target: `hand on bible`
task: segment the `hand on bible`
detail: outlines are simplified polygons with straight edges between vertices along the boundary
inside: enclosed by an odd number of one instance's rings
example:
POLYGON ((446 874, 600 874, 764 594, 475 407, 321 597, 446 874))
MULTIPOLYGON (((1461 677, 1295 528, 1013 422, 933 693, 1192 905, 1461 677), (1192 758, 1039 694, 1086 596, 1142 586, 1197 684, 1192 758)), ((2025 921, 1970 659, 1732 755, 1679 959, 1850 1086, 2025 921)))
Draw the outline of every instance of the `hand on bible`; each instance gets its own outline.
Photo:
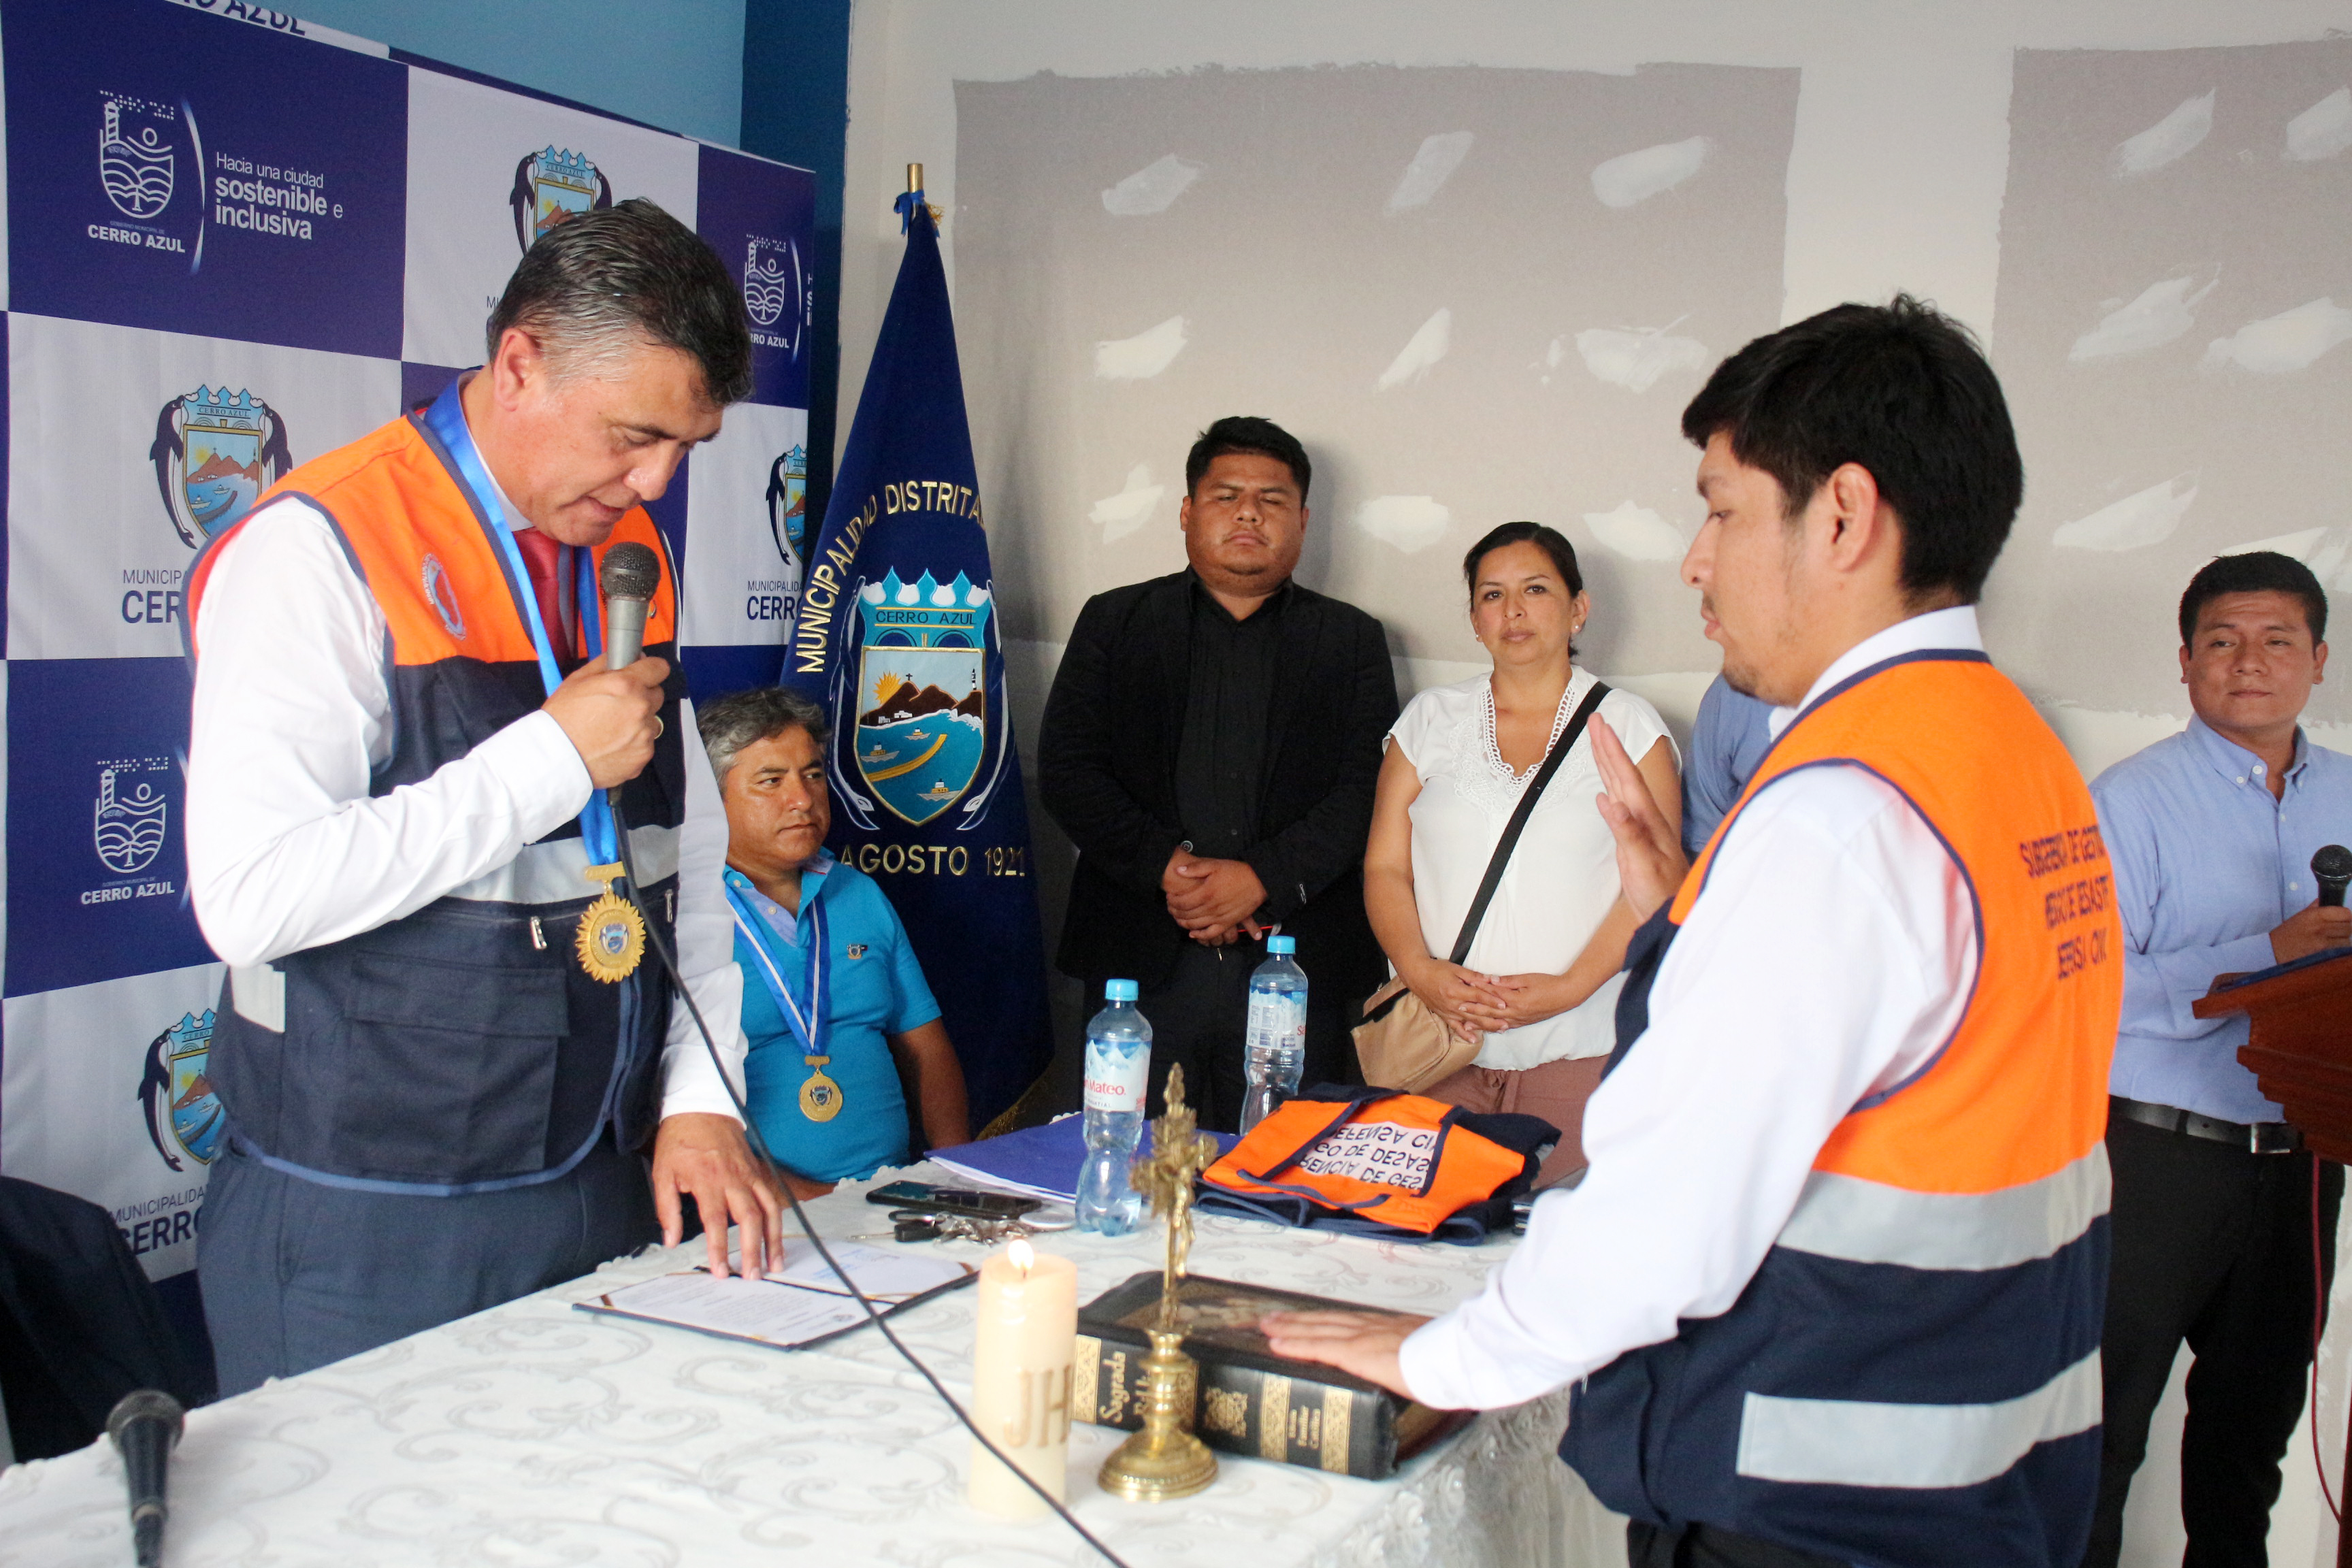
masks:
POLYGON ((1596 715, 1587 724, 1592 752, 1605 792, 1595 803, 1615 838, 1622 895, 1637 921, 1644 921, 1675 895, 1688 867, 1675 826, 1660 808, 1644 777, 1606 721, 1596 715))
POLYGON ((1414 1396, 1402 1377, 1399 1353, 1402 1342, 1430 1319, 1424 1316, 1370 1311, 1304 1311, 1272 1313, 1259 1321, 1276 1354, 1334 1366, 1381 1385, 1408 1399, 1414 1396))
POLYGON ((1265 891, 1255 870, 1243 861, 1201 858, 1181 849, 1172 854, 1162 880, 1169 913, 1182 927, 1213 944, 1219 942, 1217 931, 1237 928, 1255 934, 1254 916, 1265 900, 1265 891))

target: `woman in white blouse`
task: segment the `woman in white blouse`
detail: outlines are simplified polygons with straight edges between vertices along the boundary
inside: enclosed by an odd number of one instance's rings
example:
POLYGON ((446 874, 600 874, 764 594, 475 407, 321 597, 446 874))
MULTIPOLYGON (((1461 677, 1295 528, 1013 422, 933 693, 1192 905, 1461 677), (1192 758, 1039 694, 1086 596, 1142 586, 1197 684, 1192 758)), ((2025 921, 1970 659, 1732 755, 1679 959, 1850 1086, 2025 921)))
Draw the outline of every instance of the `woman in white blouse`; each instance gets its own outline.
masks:
MULTIPOLYGON (((1538 1178, 1545 1185, 1581 1169, 1580 1117, 1612 1048, 1619 973, 1636 921, 1621 898, 1613 839, 1595 804, 1602 788, 1587 738, 1580 736, 1534 808, 1462 966, 1445 962, 1491 857, 1523 791, 1597 678, 1572 665, 1573 641, 1591 611, 1571 544, 1553 528, 1525 521, 1503 524, 1477 542, 1465 561, 1473 629, 1494 660, 1491 674, 1420 692, 1391 730, 1364 867, 1366 910, 1395 973, 1463 1038, 1480 1043, 1476 1061, 1425 1092, 1474 1111, 1524 1111, 1554 1123, 1563 1139, 1538 1178)), ((1637 763, 1667 816, 1679 819, 1676 750, 1657 711, 1641 698, 1612 689, 1597 710, 1637 763)))

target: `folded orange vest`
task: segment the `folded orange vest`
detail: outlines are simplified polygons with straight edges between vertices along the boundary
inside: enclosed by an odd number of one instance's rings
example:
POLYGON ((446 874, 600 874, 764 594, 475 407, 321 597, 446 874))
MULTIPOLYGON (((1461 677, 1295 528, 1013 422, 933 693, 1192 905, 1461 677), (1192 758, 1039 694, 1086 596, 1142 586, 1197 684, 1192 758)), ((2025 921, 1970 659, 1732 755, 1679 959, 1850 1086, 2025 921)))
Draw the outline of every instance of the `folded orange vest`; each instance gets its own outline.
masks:
POLYGON ((1526 1191, 1558 1130, 1532 1115, 1470 1113, 1431 1098, 1373 1089, 1333 1098, 1297 1097, 1278 1107, 1201 1177, 1204 1205, 1289 1224, 1417 1239, 1477 1242, 1491 1230, 1508 1228, 1510 1202, 1526 1191))

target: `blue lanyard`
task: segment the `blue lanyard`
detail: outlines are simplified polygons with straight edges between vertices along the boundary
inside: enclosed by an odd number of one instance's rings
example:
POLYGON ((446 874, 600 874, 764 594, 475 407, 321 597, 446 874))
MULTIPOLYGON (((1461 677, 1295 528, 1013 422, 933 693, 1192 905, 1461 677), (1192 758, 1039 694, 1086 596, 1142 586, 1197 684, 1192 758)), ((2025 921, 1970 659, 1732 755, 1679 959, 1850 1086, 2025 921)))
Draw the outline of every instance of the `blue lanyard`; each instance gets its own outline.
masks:
POLYGON ((796 998, 785 980, 772 942, 773 934, 764 917, 748 902, 738 884, 742 874, 730 869, 725 874, 724 884, 738 931, 745 938, 758 960, 756 970, 807 1058, 829 1057, 830 999, 827 974, 829 953, 826 916, 816 889, 808 887, 805 877, 800 918, 803 931, 803 990, 808 1002, 796 998))
MULTIPOLYGON (((457 466, 457 478, 482 513, 492 521, 494 534, 517 588, 546 692, 551 697, 562 680, 528 570, 492 481, 471 437, 461 404, 462 377, 454 381, 422 416, 457 466)), ((616 833, 605 794, 593 790, 579 818, 584 849, 592 865, 610 865, 618 859, 616 833)), ((578 616, 592 658, 601 655, 601 632, 589 551, 574 551, 581 566, 574 587, 578 616)))

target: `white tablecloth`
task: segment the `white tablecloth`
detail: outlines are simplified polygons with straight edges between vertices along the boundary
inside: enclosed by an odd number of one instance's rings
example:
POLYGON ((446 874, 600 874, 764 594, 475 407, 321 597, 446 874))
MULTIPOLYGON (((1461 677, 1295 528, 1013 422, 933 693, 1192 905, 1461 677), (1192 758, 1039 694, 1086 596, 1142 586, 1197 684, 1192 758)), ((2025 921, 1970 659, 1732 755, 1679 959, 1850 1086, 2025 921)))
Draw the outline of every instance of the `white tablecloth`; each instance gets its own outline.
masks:
MULTIPOLYGON (((594 1275, 192 1414, 172 1470, 171 1568, 488 1564, 501 1568, 740 1566, 758 1554, 825 1564, 1084 1564, 1101 1561, 1057 1520, 1008 1525, 975 1513, 962 1501, 970 1436, 870 1327, 811 1352, 789 1353, 573 1310, 571 1302, 698 1260, 698 1244, 609 1265, 594 1275)), ((1136 1568, 1518 1564, 1575 1568, 1623 1563, 1622 1531, 1552 1453, 1565 1419, 1565 1394, 1479 1419, 1381 1484, 1224 1455, 1211 1489, 1171 1504, 1128 1504, 1098 1490, 1092 1477, 1122 1433, 1085 1425, 1072 1428, 1071 1495, 1077 1515, 1136 1568)), ((1406 1310, 1437 1312, 1475 1289, 1507 1247, 1398 1247, 1203 1215, 1193 1271, 1406 1310)), ((80 1454, 0 1471, 0 1566, 118 1568, 131 1561, 120 1462, 103 1441, 80 1454)), ((974 1297, 966 1289, 900 1314, 893 1326, 960 1396, 969 1391, 974 1297)), ((1077 1260, 1081 1301, 1160 1259, 1157 1226, 1130 1238, 1054 1235, 1043 1246, 1077 1260)), ((809 1206, 828 1238, 882 1229, 882 1212, 847 1189, 809 1206)), ((982 1248, 945 1244, 976 1261, 982 1248)))

